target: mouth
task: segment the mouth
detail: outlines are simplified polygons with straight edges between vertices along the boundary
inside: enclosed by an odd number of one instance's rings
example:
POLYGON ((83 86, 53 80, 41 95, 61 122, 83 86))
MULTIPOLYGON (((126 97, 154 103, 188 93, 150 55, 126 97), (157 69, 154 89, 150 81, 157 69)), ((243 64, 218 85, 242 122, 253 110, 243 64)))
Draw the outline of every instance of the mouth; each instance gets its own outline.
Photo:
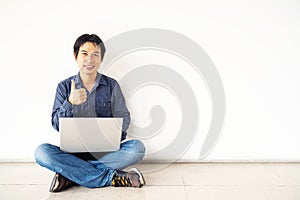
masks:
POLYGON ((88 70, 92 70, 95 66, 91 65, 83 65, 84 68, 88 70))

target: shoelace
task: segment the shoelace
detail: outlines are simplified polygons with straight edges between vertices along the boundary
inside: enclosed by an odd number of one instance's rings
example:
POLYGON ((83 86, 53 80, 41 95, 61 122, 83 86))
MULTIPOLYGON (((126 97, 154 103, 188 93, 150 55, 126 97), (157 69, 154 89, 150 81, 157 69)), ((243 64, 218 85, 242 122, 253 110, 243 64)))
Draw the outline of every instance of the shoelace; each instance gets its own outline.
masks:
POLYGON ((115 175, 113 179, 112 180, 112 186, 132 186, 132 185, 130 181, 129 176, 128 178, 125 174, 125 176, 121 176, 115 175))

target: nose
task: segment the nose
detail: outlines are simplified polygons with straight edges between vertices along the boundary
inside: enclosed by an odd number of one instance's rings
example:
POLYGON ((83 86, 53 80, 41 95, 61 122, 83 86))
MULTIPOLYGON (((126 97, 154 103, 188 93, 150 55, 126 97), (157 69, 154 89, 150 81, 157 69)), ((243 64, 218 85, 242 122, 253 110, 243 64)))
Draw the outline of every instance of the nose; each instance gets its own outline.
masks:
POLYGON ((90 54, 88 54, 85 59, 85 62, 88 63, 92 61, 92 55, 90 54))
POLYGON ((88 54, 86 58, 87 60, 91 60, 91 56, 92 58, 91 54, 88 54))

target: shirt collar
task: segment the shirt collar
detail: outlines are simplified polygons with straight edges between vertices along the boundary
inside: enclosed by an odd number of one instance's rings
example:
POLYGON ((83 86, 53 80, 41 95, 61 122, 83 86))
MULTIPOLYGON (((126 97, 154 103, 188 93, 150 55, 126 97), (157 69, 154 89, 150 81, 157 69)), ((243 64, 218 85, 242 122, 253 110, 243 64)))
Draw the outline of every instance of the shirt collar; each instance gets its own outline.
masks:
MULTIPOLYGON (((95 85, 106 85, 106 81, 104 79, 101 73, 97 72, 96 80, 95 85)), ((82 81, 80 77, 80 72, 78 72, 78 73, 75 77, 74 82, 75 80, 75 84, 76 86, 79 85, 82 87, 83 87, 83 85, 82 81)))

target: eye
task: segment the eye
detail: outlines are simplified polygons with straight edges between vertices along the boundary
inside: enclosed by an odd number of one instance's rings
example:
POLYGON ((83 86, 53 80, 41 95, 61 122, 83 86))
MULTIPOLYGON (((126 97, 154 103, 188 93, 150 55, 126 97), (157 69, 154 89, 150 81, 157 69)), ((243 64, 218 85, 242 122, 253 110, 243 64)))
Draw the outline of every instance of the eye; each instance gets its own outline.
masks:
POLYGON ((81 54, 87 56, 87 53, 86 52, 82 52, 81 54))
POLYGON ((97 53, 92 54, 96 57, 99 57, 101 55, 97 53))

